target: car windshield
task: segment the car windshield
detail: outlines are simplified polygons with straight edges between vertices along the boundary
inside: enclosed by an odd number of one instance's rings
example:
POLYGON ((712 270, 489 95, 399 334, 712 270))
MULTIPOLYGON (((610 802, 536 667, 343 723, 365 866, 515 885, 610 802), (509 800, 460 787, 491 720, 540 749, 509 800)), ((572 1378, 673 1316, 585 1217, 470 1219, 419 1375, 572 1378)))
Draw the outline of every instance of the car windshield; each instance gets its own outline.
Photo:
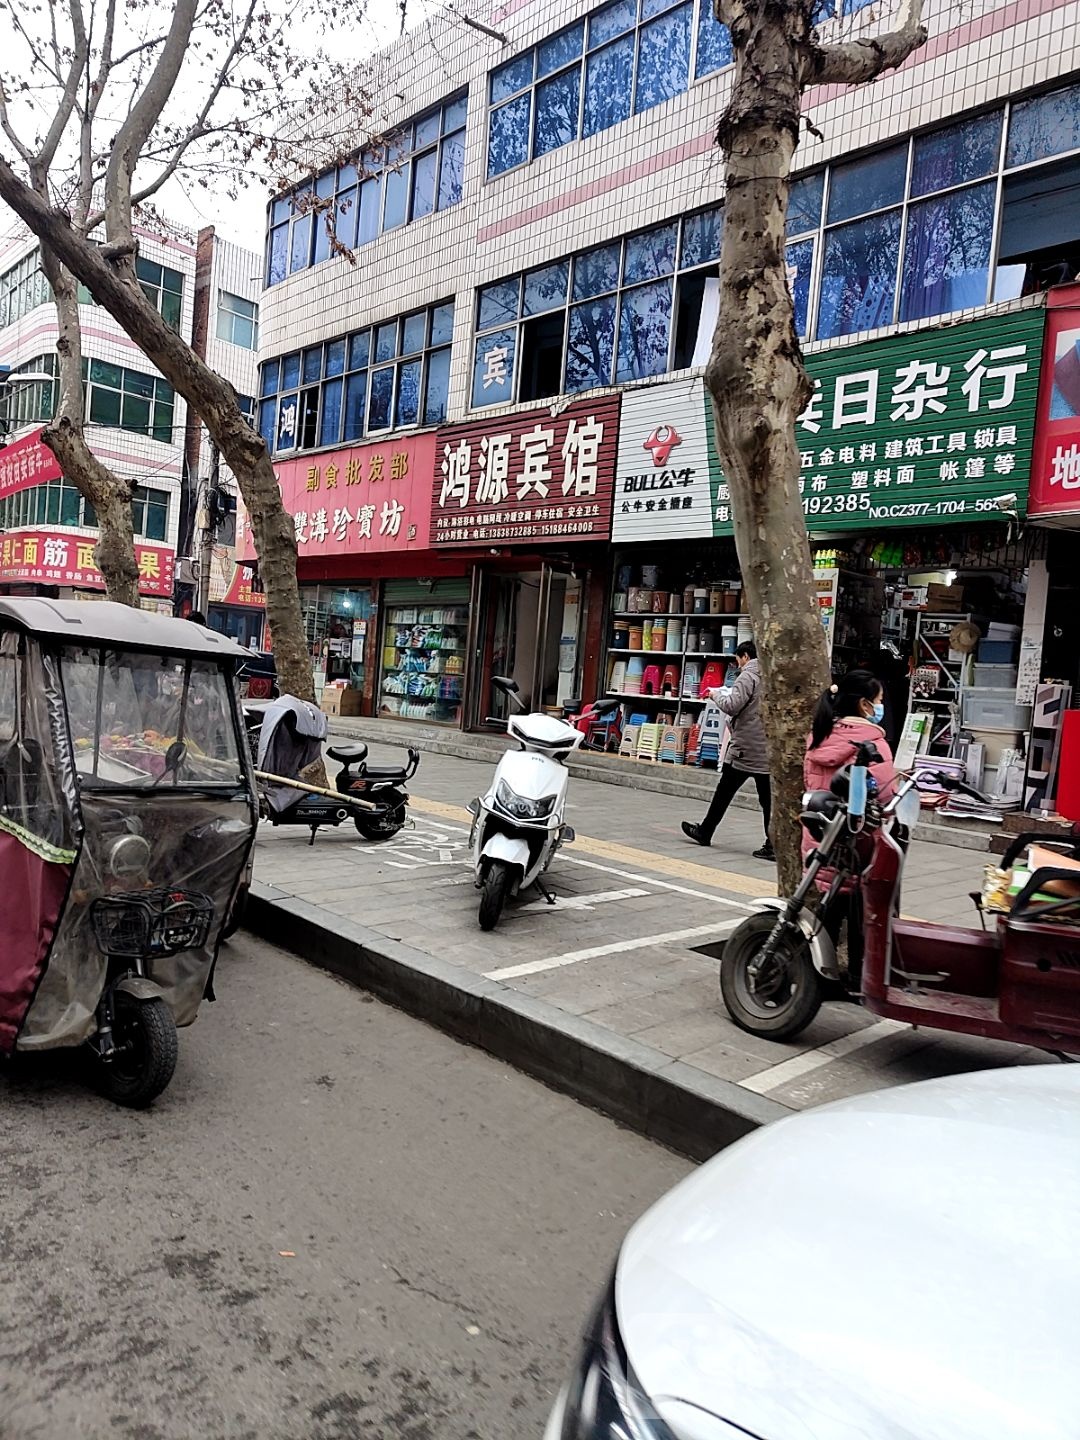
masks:
POLYGON ((236 786, 243 778, 227 677, 217 663, 174 655, 157 656, 97 648, 67 647, 62 654, 62 672, 77 771, 85 785, 132 788, 204 788, 208 785, 236 786))

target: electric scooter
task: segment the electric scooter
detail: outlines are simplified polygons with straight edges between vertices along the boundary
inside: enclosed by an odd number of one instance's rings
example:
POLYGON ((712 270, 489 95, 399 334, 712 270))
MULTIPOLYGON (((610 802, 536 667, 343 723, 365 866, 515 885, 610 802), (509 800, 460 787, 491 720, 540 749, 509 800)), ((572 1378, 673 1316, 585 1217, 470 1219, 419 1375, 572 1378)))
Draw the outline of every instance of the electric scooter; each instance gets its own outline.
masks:
POLYGON ((518 712, 507 720, 507 734, 518 742, 519 748, 506 751, 499 761, 488 793, 468 805, 473 818, 471 839, 476 887, 482 891, 479 913, 480 928, 490 932, 499 921, 506 899, 535 884, 549 904, 555 903, 542 878, 559 847, 575 839, 573 829, 563 823, 569 775, 563 762, 583 741, 583 731, 543 713, 527 713, 514 680, 496 676, 491 683, 506 695, 518 712))

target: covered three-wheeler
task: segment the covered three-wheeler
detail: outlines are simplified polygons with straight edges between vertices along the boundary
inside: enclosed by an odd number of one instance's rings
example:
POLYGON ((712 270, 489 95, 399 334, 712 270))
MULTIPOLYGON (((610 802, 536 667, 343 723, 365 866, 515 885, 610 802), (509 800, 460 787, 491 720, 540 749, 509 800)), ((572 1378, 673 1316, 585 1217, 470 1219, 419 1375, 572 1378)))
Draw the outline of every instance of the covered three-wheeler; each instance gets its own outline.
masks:
POLYGON ((212 998, 212 973, 220 941, 247 874, 257 817, 254 781, 233 676, 247 652, 226 637, 189 622, 113 604, 0 597, 0 1055, 84 1046, 106 1094, 129 1107, 149 1104, 168 1084, 177 1060, 177 1028, 193 1023, 204 997, 212 998))

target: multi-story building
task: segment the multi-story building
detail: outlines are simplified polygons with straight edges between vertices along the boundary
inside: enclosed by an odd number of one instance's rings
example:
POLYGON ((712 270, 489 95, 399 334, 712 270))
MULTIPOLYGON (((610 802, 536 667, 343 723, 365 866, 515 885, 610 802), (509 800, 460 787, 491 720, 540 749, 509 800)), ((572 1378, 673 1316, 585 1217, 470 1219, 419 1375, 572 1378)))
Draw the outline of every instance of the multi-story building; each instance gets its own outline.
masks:
MULTIPOLYGON (((315 199, 332 204, 342 254, 317 206, 280 196, 269 204, 260 336, 259 425, 279 462, 283 491, 294 514, 317 675, 351 681, 367 711, 477 726, 497 710, 490 675, 510 670, 539 705, 608 689, 626 697, 626 717, 690 719, 743 629, 728 495, 715 458, 701 373, 716 318, 724 175, 713 133, 731 87, 731 45, 708 0, 513 0, 422 24, 380 57, 373 100, 384 138, 346 164, 312 177, 315 199)), ((1047 585, 1074 585, 1068 540, 1025 529, 1048 288, 1080 272, 1080 42, 1077 0, 976 0, 975 8, 930 1, 928 43, 899 70, 866 87, 811 89, 789 209, 787 261, 798 326, 818 389, 801 423, 804 505, 822 565, 822 607, 838 667, 889 646, 931 664, 912 608, 930 582, 940 604, 1040 636, 1047 585)), ((830 0, 819 22, 825 40, 869 33, 887 21, 859 0, 830 0)), ((940 675, 927 697, 944 744, 957 734, 960 697, 940 675)), ((1025 650, 1021 689, 1039 680, 1040 662, 1025 650)), ((1008 711, 1004 732, 1031 712, 1008 711)))
MULTIPOLYGON (((100 597, 104 583, 92 560, 97 534, 94 511, 34 437, 43 423, 52 417, 58 393, 57 371, 55 309, 40 266, 36 241, 18 238, 0 246, 0 367, 6 367, 10 377, 0 392, 0 418, 7 450, 0 452, 0 591, 100 597), (43 377, 20 384, 19 375, 43 377)), ((93 452, 119 476, 134 483, 132 508, 143 604, 171 612, 184 457, 185 403, 113 320, 85 291, 80 297, 86 392, 86 434, 93 452)), ((186 241, 141 233, 137 266, 143 289, 169 324, 185 335, 191 331, 195 250, 186 241)))
MULTIPOLYGON (((190 481, 190 503, 185 514, 183 553, 193 559, 189 599, 207 612, 208 624, 250 646, 261 642, 265 603, 252 572, 236 563, 236 482, 230 470, 217 456, 203 424, 192 414, 189 419, 186 451, 190 481)), ((209 366, 232 385, 246 414, 254 421, 256 405, 259 298, 262 286, 262 257, 217 235, 213 226, 199 231, 196 246, 192 345, 209 366)))

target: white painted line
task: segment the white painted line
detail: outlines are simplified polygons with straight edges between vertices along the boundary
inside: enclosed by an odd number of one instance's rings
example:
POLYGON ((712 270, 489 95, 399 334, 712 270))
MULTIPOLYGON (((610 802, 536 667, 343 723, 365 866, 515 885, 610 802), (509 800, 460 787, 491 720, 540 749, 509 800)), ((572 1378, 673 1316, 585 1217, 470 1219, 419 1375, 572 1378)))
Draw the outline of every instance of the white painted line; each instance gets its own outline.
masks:
POLYGON ((591 893, 561 897, 557 896, 553 905, 549 905, 546 900, 540 899, 518 907, 517 913, 536 912, 546 912, 590 909, 594 906, 605 903, 617 902, 646 895, 649 892, 641 888, 627 888, 625 889, 591 893))
POLYGON ((728 933, 740 922, 732 920, 685 929, 612 942, 543 959, 502 968, 486 973, 485 978, 500 980, 516 978, 567 966, 591 959, 651 947, 658 947, 705 937, 720 938, 728 933))
POLYGON ((759 1094, 768 1093, 836 1060, 903 1030, 911 1030, 911 1026, 894 1020, 884 1019, 814 1049, 792 1057, 740 1082, 741 1087, 759 1094))
POLYGON ((616 867, 570 855, 563 850, 559 851, 559 860, 602 871, 630 880, 639 882, 653 888, 665 889, 747 912, 752 911, 754 907, 750 904, 655 877, 651 875, 633 873, 616 867))

